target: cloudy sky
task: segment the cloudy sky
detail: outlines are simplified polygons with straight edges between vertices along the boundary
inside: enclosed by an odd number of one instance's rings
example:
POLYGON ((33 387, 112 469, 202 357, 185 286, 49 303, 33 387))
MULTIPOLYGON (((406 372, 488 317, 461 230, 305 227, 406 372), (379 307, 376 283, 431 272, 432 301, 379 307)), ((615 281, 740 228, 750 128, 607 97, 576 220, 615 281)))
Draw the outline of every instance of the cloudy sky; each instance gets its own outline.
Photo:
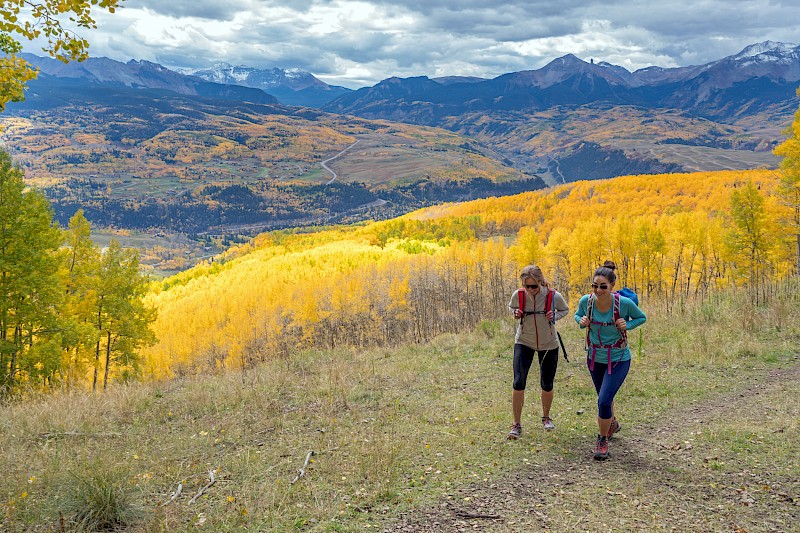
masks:
MULTIPOLYGON (((98 10, 98 30, 80 32, 91 41, 90 54, 125 61, 136 59, 153 61, 169 67, 205 67, 219 61, 262 68, 278 67, 306 69, 327 83, 355 88, 373 84, 388 77, 463 75, 491 78, 508 72, 538 68, 569 52, 585 60, 607 61, 632 70, 652 65, 671 67, 705 63, 736 53, 749 44, 768 40, 800 44, 800 2, 789 0, 620 0, 611 3, 591 0, 330 0, 126 0, 113 16, 98 10)), ((41 54, 40 48, 30 47, 25 50, 41 54)))

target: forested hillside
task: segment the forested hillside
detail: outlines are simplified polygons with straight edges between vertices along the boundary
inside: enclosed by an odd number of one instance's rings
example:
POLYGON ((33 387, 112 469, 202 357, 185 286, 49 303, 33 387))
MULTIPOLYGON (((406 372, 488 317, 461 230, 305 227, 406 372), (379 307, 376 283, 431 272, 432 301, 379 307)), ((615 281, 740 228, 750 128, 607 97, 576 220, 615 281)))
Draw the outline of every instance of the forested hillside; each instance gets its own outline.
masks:
POLYGON ((755 295, 769 290, 771 282, 789 275, 793 268, 793 243, 785 228, 787 209, 778 199, 779 176, 774 170, 622 177, 600 182, 579 182, 542 191, 424 209, 397 219, 358 226, 302 232, 274 232, 261 235, 253 243, 230 252, 226 258, 190 270, 156 285, 149 302, 161 310, 155 329, 160 342, 146 350, 146 374, 156 378, 223 368, 245 368, 272 357, 289 357, 295 350, 312 347, 329 348, 344 345, 369 345, 426 340, 444 332, 474 327, 482 320, 503 314, 519 268, 529 262, 540 264, 553 283, 574 304, 586 290, 594 267, 611 258, 621 266, 621 283, 635 289, 646 300, 656 295, 670 306, 729 286, 748 285, 755 295))
POLYGON ((539 178, 522 173, 481 143, 444 130, 333 115, 309 109, 180 95, 163 91, 110 87, 82 87, 64 86, 28 95, 26 103, 10 106, 0 121, 0 141, 24 170, 27 182, 44 190, 63 226, 78 209, 83 209, 88 220, 97 227, 162 230, 187 233, 252 234, 273 228, 392 217, 426 205, 532 190, 545 185, 539 178))

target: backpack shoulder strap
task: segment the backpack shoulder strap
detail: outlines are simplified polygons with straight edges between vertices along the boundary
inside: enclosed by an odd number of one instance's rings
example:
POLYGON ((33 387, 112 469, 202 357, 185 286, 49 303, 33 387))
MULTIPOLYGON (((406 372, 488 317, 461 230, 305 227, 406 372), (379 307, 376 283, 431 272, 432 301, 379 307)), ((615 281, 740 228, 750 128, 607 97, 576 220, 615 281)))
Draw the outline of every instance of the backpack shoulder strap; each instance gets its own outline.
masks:
MULTIPOLYGON (((616 291, 613 296, 613 316, 614 324, 621 317, 620 306, 620 294, 616 291)), ((627 336, 627 330, 620 330, 620 336, 619 347, 627 347, 628 343, 627 336)))
POLYGON ((590 335, 591 331, 592 316, 593 312, 594 302, 595 296, 593 292, 589 294, 587 305, 587 316, 589 320, 589 324, 586 329, 586 333, 585 346, 587 351, 591 343, 590 335))
MULTIPOLYGON (((555 290, 548 288, 547 293, 545 299, 545 312, 546 316, 553 308, 555 290)), ((555 323, 555 316, 553 316, 553 320, 548 319, 552 325, 555 323)))

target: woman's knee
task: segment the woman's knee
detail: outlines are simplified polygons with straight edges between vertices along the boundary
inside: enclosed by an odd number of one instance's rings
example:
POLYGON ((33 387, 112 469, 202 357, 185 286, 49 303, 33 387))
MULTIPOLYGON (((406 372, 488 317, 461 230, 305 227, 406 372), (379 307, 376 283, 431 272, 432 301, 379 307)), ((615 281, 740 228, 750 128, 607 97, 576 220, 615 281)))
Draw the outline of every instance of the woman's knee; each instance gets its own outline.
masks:
POLYGON ((612 406, 613 404, 613 400, 607 403, 605 402, 598 402, 598 414, 599 418, 604 419, 608 419, 612 418, 613 412, 612 406))

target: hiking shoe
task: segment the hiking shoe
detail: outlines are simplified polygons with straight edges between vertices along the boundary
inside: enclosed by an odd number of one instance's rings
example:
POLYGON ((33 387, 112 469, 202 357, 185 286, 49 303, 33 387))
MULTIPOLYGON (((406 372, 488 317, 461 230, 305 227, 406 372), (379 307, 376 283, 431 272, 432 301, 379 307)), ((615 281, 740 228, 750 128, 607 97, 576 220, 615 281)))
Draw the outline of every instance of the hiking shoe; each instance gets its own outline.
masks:
POLYGON ((621 430, 621 426, 618 422, 616 418, 613 418, 611 424, 607 438, 611 439, 613 435, 621 430))
POLYGON ((542 417, 542 423, 544 430, 549 431, 551 431, 555 429, 555 425, 551 418, 547 417, 542 417))
POLYGON ((603 460, 607 459, 608 455, 608 442, 607 437, 598 435, 594 452, 594 459, 599 460, 603 460))
POLYGON ((507 437, 508 440, 514 440, 518 439, 521 435, 522 431, 522 427, 521 424, 512 424, 512 425, 507 437))

